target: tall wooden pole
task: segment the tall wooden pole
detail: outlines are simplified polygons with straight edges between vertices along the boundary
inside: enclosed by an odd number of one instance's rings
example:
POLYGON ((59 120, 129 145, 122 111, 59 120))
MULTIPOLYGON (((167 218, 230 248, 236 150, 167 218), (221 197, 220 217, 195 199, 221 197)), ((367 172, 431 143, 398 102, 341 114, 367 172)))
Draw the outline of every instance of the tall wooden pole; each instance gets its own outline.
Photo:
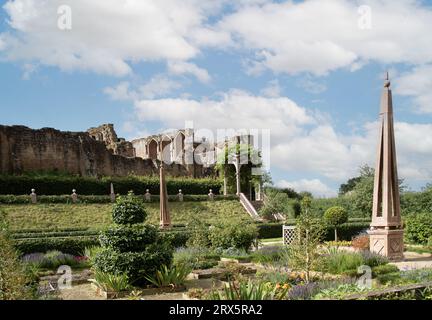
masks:
POLYGON ((159 170, 160 172, 160 228, 164 229, 166 228, 170 228, 171 226, 171 221, 168 206, 168 201, 167 188, 165 179, 164 164, 163 157, 161 151, 160 164, 159 170))

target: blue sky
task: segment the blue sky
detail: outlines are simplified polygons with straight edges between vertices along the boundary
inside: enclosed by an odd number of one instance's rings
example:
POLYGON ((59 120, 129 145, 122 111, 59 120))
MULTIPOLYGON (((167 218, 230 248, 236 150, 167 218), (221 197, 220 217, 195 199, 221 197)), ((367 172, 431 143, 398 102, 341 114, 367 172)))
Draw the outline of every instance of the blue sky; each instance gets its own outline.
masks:
POLYGON ((432 29, 432 1, 355 1, 345 0, 273 1, 267 0, 239 1, 233 5, 226 1, 150 1, 78 0, 70 1, 71 29, 62 30, 58 25, 59 19, 70 19, 56 10, 69 1, 0 1, 0 63, 1 125, 21 124, 34 128, 53 127, 61 130, 80 131, 104 123, 114 123, 118 135, 130 139, 156 133, 168 128, 183 128, 185 120, 192 120, 197 128, 271 129, 271 174, 276 185, 311 191, 317 196, 333 196, 340 184, 353 175, 361 164, 374 164, 378 111, 384 73, 389 70, 393 86, 397 145, 400 175, 411 189, 417 190, 430 181, 432 160, 432 94, 432 37, 428 31, 432 29))

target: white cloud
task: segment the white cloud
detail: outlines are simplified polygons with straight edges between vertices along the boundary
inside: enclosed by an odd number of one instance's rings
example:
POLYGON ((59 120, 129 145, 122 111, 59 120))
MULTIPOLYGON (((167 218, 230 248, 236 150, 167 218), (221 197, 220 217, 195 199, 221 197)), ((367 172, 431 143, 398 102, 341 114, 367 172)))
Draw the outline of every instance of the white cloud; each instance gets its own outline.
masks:
POLYGON ((273 98, 275 97, 279 97, 281 94, 281 88, 278 80, 277 79, 270 81, 267 86, 267 87, 261 90, 261 94, 267 97, 273 98))
POLYGON ((3 40, 4 36, 3 37, 1 33, 0 35, 0 51, 4 50, 6 47, 6 43, 4 39, 3 40))
POLYGON ((206 83, 210 82, 211 78, 207 71, 208 70, 203 69, 192 63, 190 63, 182 61, 170 61, 168 64, 168 70, 173 74, 177 75, 190 74, 194 76, 200 81, 204 83, 206 83))
POLYGON ((319 94, 327 90, 327 89, 326 85, 315 80, 309 77, 304 77, 297 82, 298 86, 302 88, 306 91, 313 94, 319 94))
POLYGON ((24 80, 28 80, 30 79, 32 74, 38 69, 38 66, 33 64, 27 63, 22 66, 23 72, 22 79, 24 80))
POLYGON ((171 99, 141 100, 136 102, 135 106, 138 119, 142 121, 160 121, 169 127, 183 128, 185 120, 193 120, 196 127, 213 129, 224 128, 261 129, 267 129, 271 128, 274 135, 287 137, 295 135, 301 125, 313 124, 315 120, 305 109, 300 107, 294 102, 286 97, 272 98, 268 98, 260 96, 256 96, 244 91, 238 90, 232 90, 227 93, 221 94, 220 100, 201 99, 203 100, 185 99, 171 99))
POLYGON ((403 74, 398 78, 396 78, 395 85, 395 93, 401 95, 413 97, 417 112, 424 113, 432 113, 432 65, 424 65, 415 68, 411 71, 407 73, 403 74))
POLYGON ((135 91, 131 91, 129 82, 124 81, 120 83, 114 87, 108 87, 103 90, 105 94, 106 94, 113 100, 132 100, 132 101, 138 98, 137 94, 135 91))
POLYGON ((358 24, 360 17, 358 10, 360 4, 356 1, 346 0, 310 0, 300 2, 288 1, 277 3, 268 2, 255 5, 245 5, 232 14, 224 17, 218 25, 222 30, 231 32, 236 43, 249 50, 254 50, 257 55, 255 62, 250 64, 255 72, 268 68, 278 73, 283 72, 291 74, 305 72, 321 75, 342 68, 356 70, 370 61, 388 64, 395 63, 421 64, 432 61, 432 43, 430 34, 424 31, 432 29, 432 11, 430 7, 422 6, 419 1, 408 0, 396 1, 384 0, 376 1, 368 0, 362 1, 361 5, 369 5, 371 9, 372 29, 361 29, 358 24))
POLYGON ((136 86, 132 87, 130 83, 125 81, 120 83, 114 87, 108 87, 104 89, 104 93, 108 95, 111 99, 116 100, 126 100, 135 101, 141 99, 152 99, 164 96, 181 87, 180 83, 169 78, 163 75, 157 75, 152 78, 146 83, 140 86, 136 86))
POLYGON ((152 99, 156 97, 160 97, 165 95, 181 87, 181 85, 179 82, 172 80, 164 76, 160 75, 154 77, 148 82, 139 88, 139 95, 141 98, 152 99))
POLYGON ((281 188, 292 188, 298 192, 307 191, 312 193, 316 197, 333 197, 337 195, 335 191, 318 179, 310 179, 312 180, 304 179, 300 179, 302 180, 295 181, 279 180, 275 185, 281 188))
MULTIPOLYGON (((131 64, 140 61, 169 60, 188 60, 194 58, 200 51, 199 45, 200 39, 197 34, 207 33, 205 24, 209 15, 216 13, 220 10, 222 4, 211 1, 191 0, 180 1, 170 0, 147 1, 131 0, 124 1, 112 0, 96 0, 92 1, 76 0, 71 4, 72 12, 72 30, 62 31, 57 26, 58 15, 57 8, 65 2, 58 0, 47 1, 25 0, 7 1, 4 6, 13 32, 7 37, 3 36, 9 49, 4 54, 9 60, 28 61, 38 60, 42 65, 55 66, 63 70, 85 70, 118 76, 123 76, 132 73, 131 64), (195 34, 195 39, 191 40, 189 34, 195 34)), ((216 45, 219 41, 226 42, 227 33, 212 30, 212 45, 216 45)))
MULTIPOLYGON (((168 128, 184 128, 184 120, 194 120, 194 128, 206 128, 212 130, 229 128, 236 129, 271 129, 271 168, 276 167, 283 170, 288 175, 302 173, 328 179, 336 183, 341 183, 356 175, 360 166, 366 163, 374 167, 378 128, 378 122, 367 123, 350 134, 337 132, 327 117, 298 105, 287 97, 278 97, 274 98, 254 95, 244 91, 233 90, 221 95, 220 99, 210 99, 206 98, 199 100, 188 98, 145 100, 136 101, 135 106, 137 120, 143 124, 154 121, 168 128)), ((396 122, 395 130, 400 177, 411 183, 424 183, 432 177, 432 125, 396 122)))

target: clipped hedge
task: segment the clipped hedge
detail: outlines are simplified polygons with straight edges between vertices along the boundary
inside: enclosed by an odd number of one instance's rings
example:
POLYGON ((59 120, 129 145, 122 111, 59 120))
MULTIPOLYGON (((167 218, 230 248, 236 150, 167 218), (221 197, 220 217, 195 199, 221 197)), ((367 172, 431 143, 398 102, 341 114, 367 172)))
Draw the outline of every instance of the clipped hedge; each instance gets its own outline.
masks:
MULTIPOLYGON (((78 195, 108 195, 110 192, 110 184, 113 183, 115 192, 121 194, 127 194, 131 189, 137 194, 144 194, 148 188, 152 194, 159 194, 159 177, 140 177, 136 176, 120 177, 104 177, 99 179, 90 177, 68 176, 18 176, 0 175, 0 194, 7 195, 24 195, 29 194, 32 188, 36 189, 36 193, 42 195, 66 195, 71 194, 72 190, 76 188, 78 195)), ((214 194, 218 194, 222 186, 222 181, 208 178, 197 179, 193 178, 181 178, 167 177, 167 189, 168 193, 173 195, 177 194, 180 188, 185 195, 207 195, 211 188, 214 194)))
MULTIPOLYGON (((46 196, 42 195, 37 197, 37 202, 41 204, 72 204, 71 195, 58 195, 46 196)), ((79 194, 77 202, 83 204, 106 204, 111 202, 111 198, 106 195, 83 195, 79 194)), ((0 195, 0 204, 31 204, 30 195, 0 195)), ((185 202, 200 202, 209 201, 208 195, 184 195, 183 200, 185 202)), ((216 195, 214 198, 215 201, 235 200, 238 198, 234 195, 230 195, 224 196, 220 195, 216 195)), ((179 201, 177 195, 168 195, 168 201, 172 202, 179 201)), ((159 202, 159 194, 151 196, 151 202, 159 202)), ((136 197, 142 199, 143 199, 143 195, 136 197)))
POLYGON ((14 239, 19 239, 40 238, 49 238, 68 237, 72 237, 93 236, 97 236, 100 232, 96 230, 85 230, 81 231, 74 231, 42 232, 26 232, 12 233, 11 236, 14 239))
MULTIPOLYGON (((364 231, 369 229, 370 222, 349 222, 338 226, 338 236, 339 240, 343 241, 345 240, 349 241, 355 236, 364 231)), ((265 239, 278 238, 282 237, 282 229, 283 223, 258 223, 258 234, 260 239, 265 239)), ((330 241, 334 240, 334 231, 333 227, 327 227, 326 229, 324 241, 330 241)), ((289 221, 284 225, 295 225, 295 221, 289 221)))
MULTIPOLYGON (((347 222, 349 223, 342 224, 337 227, 338 235, 338 240, 343 241, 351 241, 353 237, 365 231, 370 228, 370 223, 368 222, 359 222, 353 223, 347 222)), ((325 236, 325 241, 329 241, 334 240, 334 228, 332 227, 327 227, 326 233, 325 236)))
POLYGON ((54 237, 50 238, 24 239, 14 240, 14 247, 22 254, 26 254, 38 252, 45 252, 53 250, 57 250, 66 253, 76 255, 82 255, 86 247, 91 247, 99 245, 98 237, 67 237, 65 238, 54 237))

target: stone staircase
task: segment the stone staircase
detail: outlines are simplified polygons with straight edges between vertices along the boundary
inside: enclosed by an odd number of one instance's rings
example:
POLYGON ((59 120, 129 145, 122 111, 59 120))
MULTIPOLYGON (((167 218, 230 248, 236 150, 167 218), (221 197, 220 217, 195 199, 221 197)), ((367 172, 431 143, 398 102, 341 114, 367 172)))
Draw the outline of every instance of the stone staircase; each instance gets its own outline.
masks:
POLYGON ((240 193, 239 198, 240 202, 251 217, 256 220, 261 221, 262 221, 262 219, 259 215, 258 212, 255 207, 249 199, 242 193, 240 193))
POLYGON ((259 210, 263 207, 264 203, 263 201, 250 201, 250 202, 257 212, 259 212, 259 210))

